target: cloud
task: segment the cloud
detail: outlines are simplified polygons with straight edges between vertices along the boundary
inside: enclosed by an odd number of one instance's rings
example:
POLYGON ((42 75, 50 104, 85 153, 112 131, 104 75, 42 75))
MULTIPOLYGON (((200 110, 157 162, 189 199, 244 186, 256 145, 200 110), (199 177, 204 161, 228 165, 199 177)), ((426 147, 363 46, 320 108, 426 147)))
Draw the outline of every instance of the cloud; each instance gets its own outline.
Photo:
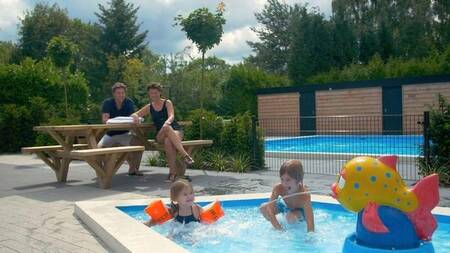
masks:
POLYGON ((17 27, 19 22, 19 18, 23 18, 26 8, 27 10, 27 5, 23 1, 17 0, 0 0, 0 40, 6 40, 17 41, 17 27))
MULTIPOLYGON (((179 26, 174 26, 174 17, 180 14, 186 16, 196 8, 207 7, 213 12, 220 0, 197 0, 193 1, 179 0, 128 0, 128 2, 140 7, 138 14, 138 20, 141 24, 141 31, 148 30, 147 40, 152 51, 159 54, 168 54, 182 51, 186 46, 191 45, 179 26)), ((215 55, 231 63, 239 62, 250 54, 251 50, 245 41, 254 41, 258 38, 249 28, 258 25, 254 14, 261 11, 268 0, 223 0, 226 6, 224 16, 226 20, 222 42, 210 51, 210 55, 215 55)), ((23 15, 25 9, 29 9, 42 0, 0 0, 0 40, 17 40, 17 31, 18 17, 23 15)), ((107 5, 108 0, 46 0, 50 4, 56 3, 63 8, 67 8, 70 18, 78 18, 86 22, 98 22, 95 13, 99 11, 98 4, 107 5)), ((309 6, 316 6, 329 17, 331 11, 331 0, 279 0, 291 5, 298 3, 303 4, 308 2, 309 6)), ((195 51, 190 54, 196 55, 195 51)))
POLYGON ((241 61, 243 57, 247 56, 251 53, 251 49, 246 42, 249 41, 258 41, 258 38, 255 33, 251 31, 250 26, 244 26, 246 27, 239 28, 229 32, 227 32, 223 35, 221 43, 216 47, 211 50, 211 54, 215 55, 226 60, 231 63, 235 63, 241 61))
POLYGON ((297 4, 307 4, 310 8, 315 7, 317 7, 320 11, 320 12, 324 13, 325 16, 330 16, 332 11, 331 0, 307 0, 309 1, 301 0, 302 1, 296 0, 287 0, 283 1, 290 5, 297 4))

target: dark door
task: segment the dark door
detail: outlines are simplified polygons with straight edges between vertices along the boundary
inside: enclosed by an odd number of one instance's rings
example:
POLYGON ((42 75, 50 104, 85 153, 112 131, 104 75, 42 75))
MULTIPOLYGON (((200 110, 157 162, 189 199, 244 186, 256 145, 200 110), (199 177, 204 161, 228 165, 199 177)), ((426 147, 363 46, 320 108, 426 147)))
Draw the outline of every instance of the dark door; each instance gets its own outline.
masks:
POLYGON ((301 129, 300 134, 303 135, 315 135, 316 126, 315 111, 315 92, 309 92, 307 93, 301 93, 300 96, 300 131, 301 129))
POLYGON ((393 87, 382 87, 382 93, 383 127, 383 134, 402 134, 402 90, 401 86, 397 86, 393 87))

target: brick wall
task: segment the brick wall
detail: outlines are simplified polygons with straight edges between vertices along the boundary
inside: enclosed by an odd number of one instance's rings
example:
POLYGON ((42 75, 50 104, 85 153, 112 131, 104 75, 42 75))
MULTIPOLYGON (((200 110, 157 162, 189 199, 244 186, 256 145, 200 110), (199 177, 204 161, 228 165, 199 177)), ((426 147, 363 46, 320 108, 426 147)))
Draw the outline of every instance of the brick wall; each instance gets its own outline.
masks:
MULTIPOLYGON (((382 133, 382 87, 373 87, 371 88, 362 88, 327 90, 316 91, 316 132, 319 134, 359 133, 364 134, 369 134, 373 133, 378 134, 382 133)), ((300 124, 299 115, 300 106, 299 93, 294 92, 290 93, 286 93, 263 95, 258 95, 258 113, 259 121, 265 132, 265 136, 286 136, 299 135, 300 124)), ((440 93, 450 101, 450 82, 435 84, 428 84, 406 85, 402 86, 403 106, 403 134, 421 134, 422 126, 416 123, 424 119, 420 115, 432 105, 437 102, 437 94, 440 93)))
POLYGON ((317 133, 326 133, 335 134, 348 132, 365 134, 372 133, 382 133, 382 123, 380 115, 382 115, 382 90, 380 86, 374 88, 366 88, 348 89, 321 91, 316 91, 316 114, 317 118, 316 125, 317 133))
POLYGON ((293 93, 287 93, 264 95, 258 95, 258 113, 259 125, 263 128, 265 136, 288 136, 299 135, 300 124, 299 119, 299 94, 295 92, 293 93))
MULTIPOLYGON (((423 111, 428 111, 430 106, 437 103, 437 94, 440 93, 450 101, 450 82, 446 83, 429 85, 424 84, 403 86, 402 88, 403 102, 403 124, 404 132, 409 133, 420 133, 422 130, 422 126, 417 124, 411 123, 413 121, 410 119, 418 117, 414 115, 423 115, 423 111)), ((419 119, 423 121, 423 116, 419 119)))

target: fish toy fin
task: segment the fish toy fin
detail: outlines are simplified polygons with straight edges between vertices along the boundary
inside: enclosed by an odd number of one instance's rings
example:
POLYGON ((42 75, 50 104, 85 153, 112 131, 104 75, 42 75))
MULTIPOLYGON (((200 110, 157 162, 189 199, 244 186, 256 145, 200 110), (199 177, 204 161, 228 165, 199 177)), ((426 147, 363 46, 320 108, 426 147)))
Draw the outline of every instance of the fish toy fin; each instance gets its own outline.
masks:
POLYGON ((377 160, 388 166, 390 168, 394 170, 395 171, 397 171, 396 165, 397 163, 397 156, 391 155, 387 155, 389 156, 381 156, 377 158, 377 160))
POLYGON ((388 228, 384 225, 380 218, 378 214, 378 209, 379 205, 373 202, 368 202, 365 208, 364 209, 363 214, 362 223, 367 230, 371 232, 378 233, 387 233, 389 232, 388 228))

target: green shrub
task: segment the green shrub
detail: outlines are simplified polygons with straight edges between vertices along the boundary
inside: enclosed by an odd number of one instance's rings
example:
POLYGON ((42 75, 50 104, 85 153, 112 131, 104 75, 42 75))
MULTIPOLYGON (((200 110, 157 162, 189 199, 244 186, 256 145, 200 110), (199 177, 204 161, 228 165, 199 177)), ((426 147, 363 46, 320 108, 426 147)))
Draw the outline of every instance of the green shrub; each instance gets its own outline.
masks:
MULTIPOLYGON (((69 106, 69 116, 67 119, 64 111, 60 109, 55 108, 64 108, 63 104, 59 105, 53 106, 49 105, 46 109, 46 119, 42 121, 36 123, 33 125, 75 125, 80 123, 80 111, 73 108, 69 106)), ((48 145, 57 145, 57 142, 49 135, 45 133, 37 132, 36 137, 35 145, 41 146, 48 145)))
MULTIPOLYGON (((214 141, 213 146, 206 149, 207 151, 198 152, 194 157, 195 163, 193 168, 200 169, 211 169, 219 171, 230 170, 228 167, 233 167, 227 162, 231 159, 245 161, 244 156, 249 159, 252 168, 264 168, 264 141, 261 128, 257 128, 256 159, 252 162, 253 152, 252 118, 249 112, 236 116, 228 120, 224 120, 213 113, 204 111, 204 139, 211 139, 214 141)), ((191 112, 192 125, 186 129, 186 135, 187 139, 200 139, 199 132, 200 111, 196 110, 191 112)), ((230 169, 234 171, 243 171, 242 166, 234 166, 240 169, 230 169)))
POLYGON ((242 173, 247 172, 251 169, 251 162, 250 158, 244 155, 235 155, 237 156, 230 157, 229 163, 230 169, 230 171, 242 173))
POLYGON ((209 170, 213 170, 221 172, 224 171, 237 172, 242 173, 250 171, 252 166, 251 160, 248 156, 244 155, 234 154, 236 155, 226 155, 223 151, 218 149, 210 150, 204 150, 194 153, 193 157, 195 161, 192 167, 194 169, 209 170))
MULTIPOLYGON (((89 94, 87 81, 82 73, 76 72, 76 73, 69 75, 67 81, 68 105, 75 109, 85 111, 87 107, 88 103, 88 98, 89 94)), ((64 94, 63 85, 60 85, 60 89, 59 91, 62 97, 64 94)))
POLYGON ((87 82, 83 75, 79 73, 70 74, 65 79, 60 70, 54 67, 51 61, 46 60, 38 62, 28 58, 19 65, 12 64, 10 65, 0 65, 0 103, 3 104, 29 105, 31 97, 42 97, 50 104, 54 105, 59 104, 64 102, 64 82, 67 82, 68 95, 69 95, 68 101, 70 105, 77 109, 85 109, 88 97, 88 89, 87 82))
POLYGON ((265 167, 265 155, 264 140, 264 136, 263 129, 260 127, 258 127, 256 131, 257 131, 256 145, 255 156, 255 161, 252 162, 252 168, 257 169, 264 169, 265 167))
POLYGON ((221 151, 215 151, 217 152, 213 152, 210 157, 209 165, 211 168, 213 170, 221 172, 222 171, 226 171, 228 167, 228 160, 225 154, 221 151))
POLYGON ((32 97, 29 101, 29 109, 33 118, 33 123, 37 125, 41 122, 47 122, 47 121, 49 117, 49 107, 48 103, 44 98, 40 97, 32 97))
MULTIPOLYGON (((203 139, 211 139, 215 144, 220 142, 220 137, 223 130, 223 119, 213 112, 203 110, 203 120, 202 124, 203 135, 203 139)), ((186 139, 189 140, 196 139, 200 139, 200 125, 201 109, 190 111, 188 119, 193 123, 186 128, 186 139)))
POLYGON ((194 159, 194 162, 191 168, 193 169, 202 170, 210 170, 211 168, 210 163, 210 159, 211 151, 208 149, 202 149, 192 154, 192 158, 194 159))
MULTIPOLYGON (((250 113, 246 111, 246 113, 233 117, 232 119, 224 124, 224 130, 222 133, 222 135, 220 147, 225 153, 233 156, 242 155, 249 157, 253 157, 253 144, 252 121, 250 113)), ((260 128, 257 128, 256 135, 256 148, 255 152, 256 154, 255 161, 252 161, 252 167, 260 169, 264 168, 264 141, 262 131, 260 128)))
POLYGON ((31 146, 35 144, 42 145, 54 144, 52 138, 43 134, 37 133, 32 130, 33 126, 40 125, 48 125, 79 124, 82 117, 86 117, 87 112, 88 90, 87 81, 81 73, 63 74, 59 69, 55 68, 51 61, 45 59, 38 62, 28 58, 19 65, 14 64, 6 65, 0 65, 0 106, 2 110, 0 114, 2 133, 6 135, 0 142, 1 145, 0 152, 18 152, 22 146, 31 146), (64 92, 64 82, 67 86, 68 96, 69 112, 68 116, 65 115, 64 92))
POLYGON ((94 103, 90 101, 88 101, 87 106, 84 110, 81 111, 81 122, 87 124, 100 124, 102 123, 101 112, 101 103, 94 103))
POLYGON ((439 95, 437 107, 431 108, 430 113, 430 125, 428 131, 430 142, 430 148, 429 161, 427 164, 425 157, 418 158, 419 169, 419 173, 424 176, 434 173, 438 173, 440 177, 440 182, 446 185, 450 185, 450 108, 450 103, 441 95, 439 95))
POLYGON ((165 154, 164 152, 159 152, 148 156, 147 159, 147 165, 149 166, 166 167, 167 165, 165 154))
POLYGON ((435 159, 430 159, 429 163, 428 164, 424 158, 418 158, 419 171, 420 175, 425 176, 435 173, 439 175, 439 180, 441 184, 449 186, 450 184, 450 169, 449 171, 450 164, 439 164, 439 162, 435 159))
POLYGON ((0 153, 11 152, 16 152, 20 151, 20 148, 24 146, 30 146, 34 144, 35 134, 32 130, 34 123, 30 110, 24 106, 20 106, 13 104, 9 104, 5 105, 0 105, 0 131, 2 134, 2 138, 0 138, 0 153))

